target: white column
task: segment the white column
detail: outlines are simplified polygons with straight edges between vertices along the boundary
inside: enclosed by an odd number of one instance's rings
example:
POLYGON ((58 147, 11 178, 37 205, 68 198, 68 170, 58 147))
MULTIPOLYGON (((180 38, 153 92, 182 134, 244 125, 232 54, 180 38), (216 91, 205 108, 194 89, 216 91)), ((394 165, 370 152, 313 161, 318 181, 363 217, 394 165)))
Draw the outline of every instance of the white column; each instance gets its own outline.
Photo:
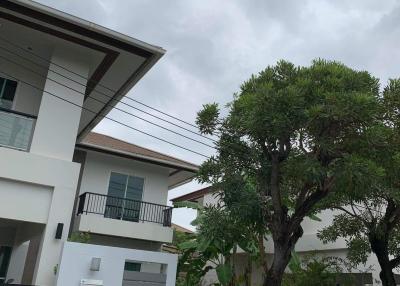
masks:
POLYGON ((36 262, 36 266, 34 274, 33 284, 44 286, 56 285, 56 271, 59 267, 62 251, 63 244, 67 239, 73 205, 75 189, 63 187, 56 187, 54 190, 52 203, 49 214, 49 218, 47 223, 45 229, 39 249, 38 259, 36 262), (58 223, 63 223, 64 225, 61 239, 56 239, 55 236, 58 223))
POLYGON ((80 58, 79 52, 74 52, 73 47, 69 48, 67 44, 63 49, 56 49, 52 56, 44 90, 50 93, 43 92, 40 108, 32 141, 30 152, 50 157, 62 159, 71 161, 72 159, 81 113, 81 108, 77 107, 83 105, 85 88, 87 80, 75 74, 76 73, 87 78, 89 71, 89 66, 84 58, 80 58), (60 67, 64 67, 73 72, 67 71, 60 67), (58 84, 52 80, 62 83, 63 85, 58 84))
MULTIPOLYGON (((66 43, 62 48, 56 48, 53 52, 45 85, 38 116, 30 150, 31 153, 68 161, 72 161, 81 114, 81 107, 84 101, 85 87, 87 80, 80 76, 88 78, 89 70, 89 65, 87 61, 73 46, 66 43)), ((47 222, 39 245, 37 259, 33 275, 33 284, 44 286, 56 285, 56 271, 59 263, 63 244, 67 239, 68 232, 74 200, 79 172, 78 168, 70 174, 64 174, 64 176, 72 178, 68 184, 53 184, 52 199, 47 222), (62 239, 54 239, 58 223, 64 223, 62 239)))
POLYGON ((177 256, 173 258, 171 262, 167 264, 167 269, 166 273, 167 275, 166 282, 166 286, 175 286, 177 270, 177 256))

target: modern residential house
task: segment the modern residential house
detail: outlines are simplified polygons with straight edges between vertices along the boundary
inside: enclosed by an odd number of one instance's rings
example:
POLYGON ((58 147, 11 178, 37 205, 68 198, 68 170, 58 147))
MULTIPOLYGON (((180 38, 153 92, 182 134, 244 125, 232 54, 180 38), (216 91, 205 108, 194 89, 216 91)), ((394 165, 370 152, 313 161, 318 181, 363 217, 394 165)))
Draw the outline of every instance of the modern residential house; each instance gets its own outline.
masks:
MULTIPOLYGON (((343 238, 334 243, 324 244, 318 239, 317 235, 318 231, 322 229, 332 221, 334 213, 328 210, 317 215, 322 220, 320 222, 306 218, 302 224, 304 232, 302 237, 296 245, 296 251, 300 257, 306 258, 315 257, 319 258, 326 257, 336 257, 345 260, 347 252, 346 242, 343 238)), ((356 286, 373 285, 381 285, 379 277, 380 267, 375 255, 371 253, 366 264, 357 266, 357 269, 352 269, 350 273, 342 273, 345 276, 350 274, 356 286)), ((214 205, 218 202, 217 193, 210 186, 191 193, 172 199, 173 203, 185 201, 198 202, 201 206, 214 205)), ((246 267, 248 267, 248 257, 244 251, 239 248, 237 256, 235 260, 236 264, 236 270, 239 274, 244 272, 246 267)), ((252 282, 256 285, 262 285, 263 271, 258 264, 253 263, 252 270, 252 282)), ((217 281, 217 277, 215 271, 211 271, 204 277, 204 285, 209 285, 217 281)), ((271 261, 273 252, 273 244, 272 239, 264 241, 268 261, 271 261)), ((397 282, 400 286, 400 275, 396 275, 397 282)))
POLYGON ((97 25, 28 0, 1 0, 0 5, 0 259, 0 281, 18 284, 46 286, 61 285, 136 285, 137 281, 147 281, 148 285, 175 285, 177 255, 160 252, 161 244, 172 241, 171 217, 172 209, 167 205, 167 191, 191 179, 198 166, 91 131, 164 54, 164 50, 97 25), (68 241, 75 240, 79 232, 84 233, 85 243, 68 241))

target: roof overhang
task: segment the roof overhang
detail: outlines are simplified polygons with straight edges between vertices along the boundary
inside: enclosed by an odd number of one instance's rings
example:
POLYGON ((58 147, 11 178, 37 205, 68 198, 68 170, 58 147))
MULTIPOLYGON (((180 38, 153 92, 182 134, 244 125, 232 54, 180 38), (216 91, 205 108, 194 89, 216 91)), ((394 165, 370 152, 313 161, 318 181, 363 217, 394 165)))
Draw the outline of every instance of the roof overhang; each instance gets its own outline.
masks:
POLYGON ((203 198, 206 195, 210 193, 213 193, 214 191, 211 186, 209 186, 199 190, 183 195, 172 199, 170 200, 174 203, 181 202, 185 201, 196 202, 203 198))
POLYGON ((104 117, 118 102, 147 72, 162 56, 166 52, 162 48, 151 45, 95 24, 29 0, 0 0, 0 23, 4 23, 11 27, 10 32, 14 28, 25 32, 13 34, 13 40, 18 41, 26 45, 36 45, 40 48, 43 44, 43 39, 50 40, 52 45, 62 45, 66 41, 77 49, 81 49, 83 54, 91 53, 93 65, 89 73, 85 94, 84 109, 82 113, 77 140, 81 141, 104 117), (30 37, 18 36, 24 33, 32 35, 30 37))

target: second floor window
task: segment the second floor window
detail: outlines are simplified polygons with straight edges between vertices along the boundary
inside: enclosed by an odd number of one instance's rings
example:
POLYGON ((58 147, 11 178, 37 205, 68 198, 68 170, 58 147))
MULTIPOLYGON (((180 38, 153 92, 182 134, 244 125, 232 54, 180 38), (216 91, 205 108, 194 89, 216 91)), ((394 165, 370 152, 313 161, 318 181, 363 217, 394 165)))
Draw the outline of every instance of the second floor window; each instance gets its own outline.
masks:
POLYGON ((109 183, 108 192, 108 196, 106 204, 106 211, 105 216, 107 217, 120 219, 125 220, 134 221, 138 221, 140 215, 141 203, 143 193, 144 183, 144 178, 133 176, 112 172, 109 183))
POLYGON ((8 109, 11 109, 13 104, 14 99, 17 86, 17 82, 12 80, 7 79, 0 77, 0 107, 8 109))

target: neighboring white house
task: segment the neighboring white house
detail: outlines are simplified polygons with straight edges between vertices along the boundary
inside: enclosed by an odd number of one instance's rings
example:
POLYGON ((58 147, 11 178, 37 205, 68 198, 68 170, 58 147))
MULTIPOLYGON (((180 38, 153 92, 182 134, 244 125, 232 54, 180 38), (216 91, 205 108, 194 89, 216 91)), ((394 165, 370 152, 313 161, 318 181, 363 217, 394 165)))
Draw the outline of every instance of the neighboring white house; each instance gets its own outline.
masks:
POLYGON ((12 279, 15 283, 32 284, 40 286, 67 285, 135 285, 136 281, 147 281, 149 285, 174 285, 177 256, 160 252, 161 244, 172 241, 171 219, 172 209, 167 205, 167 191, 190 180, 197 169, 195 165, 91 131, 161 57, 164 50, 34 2, 26 0, 0 0, 0 261, 0 281, 12 279), (67 238, 79 231, 90 232, 89 244, 67 242, 67 238))
MULTIPOLYGON (((296 251, 300 256, 307 257, 338 257, 342 259, 346 259, 347 249, 345 239, 338 239, 335 243, 323 244, 318 238, 316 234, 320 230, 331 223, 334 216, 334 212, 327 210, 317 215, 321 220, 321 223, 307 218, 303 221, 302 225, 304 233, 296 245, 296 251)), ((356 286, 371 285, 381 285, 379 277, 380 267, 375 255, 371 254, 368 259, 366 265, 359 265, 356 270, 352 270, 352 274, 355 279, 356 286)), ((172 199, 172 202, 190 201, 199 203, 202 206, 213 205, 217 204, 218 200, 217 193, 214 192, 210 186, 197 191, 172 199)), ((248 264, 248 256, 239 248, 236 261, 238 273, 242 273, 248 264)), ((262 285, 263 270, 257 265, 253 264, 252 282, 256 285, 262 285)), ((273 241, 270 239, 264 242, 267 255, 267 260, 271 262, 273 251, 273 241)), ((209 285, 217 280, 215 272, 210 271, 205 278, 205 285, 209 285)), ((400 285, 400 275, 396 275, 397 284, 400 285)))

